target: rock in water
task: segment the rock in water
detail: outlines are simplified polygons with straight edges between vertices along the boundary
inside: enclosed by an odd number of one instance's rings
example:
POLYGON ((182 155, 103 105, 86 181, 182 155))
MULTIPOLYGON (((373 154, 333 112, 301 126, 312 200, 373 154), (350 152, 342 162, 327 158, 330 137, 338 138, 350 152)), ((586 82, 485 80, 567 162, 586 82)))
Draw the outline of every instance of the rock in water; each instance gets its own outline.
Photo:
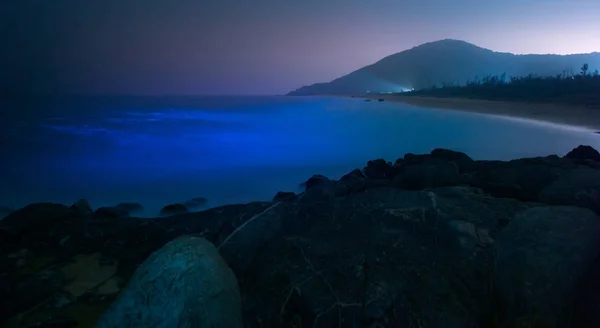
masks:
POLYGON ((527 210, 513 219, 499 236, 495 243, 497 255, 494 270, 495 289, 506 316, 501 327, 569 327, 569 314, 576 295, 577 284, 582 280, 600 251, 598 236, 600 232, 600 219, 589 210, 580 208, 555 206, 557 207, 538 207, 527 210))
POLYGON ((129 283, 118 298, 96 324, 97 328, 114 327, 220 327, 229 328, 242 327, 241 299, 236 277, 212 244, 203 238, 188 236, 184 236, 167 243, 164 247, 153 253, 135 272, 129 283))

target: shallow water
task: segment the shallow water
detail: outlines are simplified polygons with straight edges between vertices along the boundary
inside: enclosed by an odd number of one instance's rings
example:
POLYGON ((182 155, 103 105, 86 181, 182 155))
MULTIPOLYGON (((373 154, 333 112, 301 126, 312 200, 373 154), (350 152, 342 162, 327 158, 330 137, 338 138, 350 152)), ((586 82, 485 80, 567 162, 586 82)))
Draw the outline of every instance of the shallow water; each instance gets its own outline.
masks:
POLYGON ((32 202, 49 201, 69 204, 80 198, 87 198, 94 208, 121 202, 140 202, 147 208, 147 215, 154 215, 164 205, 197 197, 209 198, 208 206, 270 199, 279 190, 298 191, 299 184, 316 172, 336 178, 376 157, 393 161, 407 152, 422 153, 441 147, 465 152, 475 159, 507 159, 554 154, 563 155, 578 144, 588 144, 600 149, 600 135, 574 128, 444 110, 416 108, 405 104, 388 102, 365 102, 361 99, 314 97, 230 97, 168 98, 98 97, 61 99, 3 105, 0 126, 0 151, 2 155, 0 177, 0 205, 18 207, 32 202))

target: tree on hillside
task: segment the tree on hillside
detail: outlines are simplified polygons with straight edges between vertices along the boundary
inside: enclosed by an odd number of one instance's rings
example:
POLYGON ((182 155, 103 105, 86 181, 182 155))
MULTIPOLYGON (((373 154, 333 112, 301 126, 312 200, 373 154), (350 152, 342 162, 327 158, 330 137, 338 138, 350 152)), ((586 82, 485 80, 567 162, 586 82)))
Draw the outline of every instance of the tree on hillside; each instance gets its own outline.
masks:
POLYGON ((587 76, 588 74, 589 67, 587 63, 585 63, 581 68, 581 75, 583 76, 587 76))

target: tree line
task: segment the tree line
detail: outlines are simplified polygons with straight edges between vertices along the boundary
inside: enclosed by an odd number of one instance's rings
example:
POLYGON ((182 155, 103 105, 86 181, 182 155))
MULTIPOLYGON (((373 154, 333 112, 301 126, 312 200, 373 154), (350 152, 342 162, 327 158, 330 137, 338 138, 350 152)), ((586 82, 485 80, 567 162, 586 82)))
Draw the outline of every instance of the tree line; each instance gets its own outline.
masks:
POLYGON ((402 95, 407 96, 455 97, 494 100, 510 101, 555 102, 566 103, 600 108, 600 74, 597 69, 591 73, 588 64, 584 64, 579 73, 575 74, 565 71, 554 76, 539 76, 532 74, 520 77, 508 77, 504 74, 495 76, 489 75, 478 77, 462 85, 451 83, 446 83, 428 88, 402 93, 402 95))

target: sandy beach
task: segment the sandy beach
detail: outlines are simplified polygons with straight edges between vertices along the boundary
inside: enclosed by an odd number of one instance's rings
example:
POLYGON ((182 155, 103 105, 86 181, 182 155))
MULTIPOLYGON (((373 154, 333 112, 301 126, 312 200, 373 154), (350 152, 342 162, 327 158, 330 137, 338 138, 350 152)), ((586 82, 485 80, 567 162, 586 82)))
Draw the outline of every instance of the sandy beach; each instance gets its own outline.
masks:
POLYGON ((528 119, 557 124, 566 125, 584 128, 592 130, 595 132, 600 132, 600 110, 560 104, 529 103, 493 101, 473 99, 455 98, 445 98, 387 95, 369 95, 360 97, 368 99, 383 99, 387 101, 396 101, 420 107, 455 110, 459 111, 502 116, 508 117, 528 119))

